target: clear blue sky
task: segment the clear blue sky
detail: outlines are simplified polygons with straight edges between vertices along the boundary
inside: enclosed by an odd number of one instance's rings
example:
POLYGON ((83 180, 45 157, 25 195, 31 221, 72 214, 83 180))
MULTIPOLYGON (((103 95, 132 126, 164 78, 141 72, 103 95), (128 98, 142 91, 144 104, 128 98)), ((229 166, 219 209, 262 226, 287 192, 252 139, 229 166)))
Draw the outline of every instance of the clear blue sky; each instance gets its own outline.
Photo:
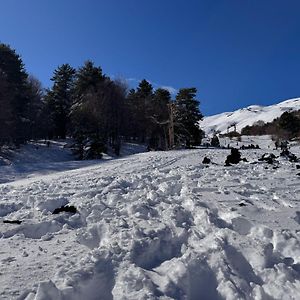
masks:
MULTIPOLYGON (((266 105, 294 97, 300 97, 300 0, 148 0, 0 0, 0 41, 11 45, 22 57, 28 71, 40 79, 45 86, 49 86, 52 72, 59 65, 67 62, 78 68, 86 59, 92 59, 107 75, 125 78, 140 79, 145 78, 159 85, 177 88, 194 86, 198 88, 198 97, 201 102, 201 109, 205 116, 254 104, 266 105)), ((129 82, 134 85, 134 79, 129 82)))

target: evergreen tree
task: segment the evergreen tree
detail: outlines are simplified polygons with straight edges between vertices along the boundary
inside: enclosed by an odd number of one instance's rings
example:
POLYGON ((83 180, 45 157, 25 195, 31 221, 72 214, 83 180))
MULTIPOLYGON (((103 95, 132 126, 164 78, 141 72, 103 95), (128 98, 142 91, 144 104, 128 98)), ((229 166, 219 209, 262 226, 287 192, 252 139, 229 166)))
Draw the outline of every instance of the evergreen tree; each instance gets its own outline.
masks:
POLYGON ((124 105, 124 101, 126 93, 126 87, 119 82, 114 81, 102 74, 102 71, 100 67, 96 67, 92 62, 88 61, 78 72, 75 84, 75 97, 76 101, 72 107, 71 113, 73 129, 73 132, 76 137, 82 140, 87 138, 103 145, 103 151, 106 144, 114 148, 116 154, 119 154, 120 146, 120 139, 123 117, 124 105))
POLYGON ((84 66, 79 69, 76 75, 74 90, 74 103, 71 109, 72 127, 72 131, 75 136, 86 136, 96 134, 94 135, 100 136, 103 129, 102 121, 100 114, 100 109, 104 110, 104 106, 97 94, 101 86, 105 80, 105 76, 102 75, 102 68, 94 66, 93 62, 87 61, 84 66))
POLYGON ((31 139, 37 138, 41 138, 45 136, 47 132, 44 124, 47 119, 49 119, 49 114, 45 115, 42 115, 45 108, 44 95, 44 90, 41 83, 38 79, 31 75, 27 78, 28 90, 28 96, 29 100, 28 105, 28 114, 29 126, 28 130, 29 130, 28 134, 31 139))
POLYGON ((53 81, 53 85, 52 89, 47 92, 46 100, 50 110, 53 129, 53 137, 64 138, 66 137, 67 129, 68 121, 69 123, 68 117, 69 115, 73 97, 73 89, 76 70, 68 64, 63 64, 56 69, 52 78, 50 79, 53 81))
POLYGON ((220 147, 220 142, 218 137, 215 133, 211 140, 211 146, 216 147, 220 147))
POLYGON ((152 86, 147 80, 143 79, 139 84, 138 88, 137 89, 135 97, 136 101, 136 116, 137 124, 139 131, 139 137, 141 142, 146 142, 146 139, 149 134, 149 127, 151 123, 149 118, 150 112, 149 113, 152 98, 153 96, 153 88, 152 86))
POLYGON ((169 134, 170 122, 171 122, 170 117, 170 110, 171 96, 168 90, 162 89, 160 88, 155 91, 150 103, 148 111, 150 121, 149 125, 149 129, 150 133, 149 138, 150 138, 149 143, 150 148, 165 150, 169 148, 170 140, 169 134))
POLYGON ((288 112, 284 112, 280 117, 278 122, 281 129, 285 130, 287 134, 287 138, 291 138, 299 134, 300 130, 300 118, 298 118, 295 114, 295 113, 288 112))
POLYGON ((29 100, 27 80, 28 75, 25 70, 22 60, 18 54, 9 46, 4 44, 0 44, 0 70, 2 85, 4 85, 6 90, 9 94, 11 115, 10 114, 10 119, 6 121, 7 125, 9 122, 10 132, 10 138, 14 143, 18 144, 24 142, 28 137, 26 134, 29 125, 28 118, 28 104, 29 100))
POLYGON ((175 132, 175 139, 178 144, 185 144, 186 147, 190 147, 191 145, 195 145, 200 144, 202 136, 202 132, 199 126, 199 122, 203 117, 199 109, 199 101, 195 98, 197 92, 196 88, 183 88, 185 89, 180 89, 176 97, 175 106, 174 122, 175 132))
POLYGON ((9 84, 7 83, 5 74, 1 73, 0 74, 0 127, 0 147, 5 144, 9 142, 10 142, 10 137, 12 134, 12 128, 11 123, 13 119, 12 112, 12 108, 11 104, 12 102, 11 95, 9 91, 9 84))
POLYGON ((138 114, 138 101, 135 89, 131 89, 128 93, 126 97, 126 100, 124 104, 124 113, 126 117, 124 119, 124 126, 123 135, 129 140, 137 140, 139 137, 139 131, 137 118, 138 114))
POLYGON ((105 79, 106 77, 102 74, 102 70, 101 67, 96 67, 92 61, 89 60, 84 63, 84 66, 79 69, 77 75, 76 74, 75 91, 77 99, 75 100, 79 101, 82 99, 79 99, 88 93, 92 93, 95 92, 99 89, 100 85, 105 79))

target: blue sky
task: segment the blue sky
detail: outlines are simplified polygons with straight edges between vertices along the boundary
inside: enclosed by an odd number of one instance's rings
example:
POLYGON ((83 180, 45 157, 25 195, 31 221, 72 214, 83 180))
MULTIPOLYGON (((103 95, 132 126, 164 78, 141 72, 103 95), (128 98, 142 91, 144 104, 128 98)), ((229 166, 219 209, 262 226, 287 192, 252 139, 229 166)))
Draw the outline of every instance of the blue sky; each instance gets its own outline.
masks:
POLYGON ((135 84, 135 80, 146 78, 157 86, 165 86, 177 89, 183 87, 197 87, 202 112, 206 115, 227 111, 253 104, 265 105, 300 96, 300 0, 294 0, 115 0, 0 0, 0 41, 11 45, 22 57, 28 71, 40 79, 45 86, 49 86, 52 73, 57 66, 67 62, 78 68, 86 59, 92 59, 107 75, 129 79, 129 84, 135 84))

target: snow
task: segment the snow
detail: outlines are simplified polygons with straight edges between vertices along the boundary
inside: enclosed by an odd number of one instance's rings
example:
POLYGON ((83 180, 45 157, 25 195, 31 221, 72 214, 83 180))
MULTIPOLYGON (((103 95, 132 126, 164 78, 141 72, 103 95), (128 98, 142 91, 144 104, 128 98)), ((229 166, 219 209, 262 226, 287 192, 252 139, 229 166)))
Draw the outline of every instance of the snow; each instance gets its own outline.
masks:
MULTIPOLYGON (((84 161, 75 160, 70 148, 73 142, 72 140, 51 140, 48 148, 46 141, 31 142, 23 146, 19 149, 13 149, 5 148, 0 151, 0 183, 25 179, 29 180, 31 178, 35 179, 42 175, 46 175, 68 170, 72 170, 91 166, 113 158, 113 153, 105 154, 102 160, 82 160, 84 161)), ((146 146, 132 143, 123 143, 121 151, 121 156, 124 157, 137 153, 146 152, 146 146)))
MULTIPOLYGON (((226 168, 223 163, 230 151, 226 149, 204 149, 142 153, 116 159, 110 159, 72 170, 55 172, 22 177, 11 178, 0 185, 0 233, 1 239, 0 262, 0 299, 46 300, 141 299, 300 299, 300 193, 297 163, 292 163, 281 157, 277 158, 279 169, 258 160, 266 151, 280 155, 268 137, 261 137, 257 141, 264 149, 244 150, 240 153, 250 161, 226 168), (75 206, 78 212, 74 214, 66 213, 52 214, 52 210, 66 204, 75 206), (21 225, 3 223, 2 220, 22 220, 21 225), (206 166, 201 163, 205 155, 214 163, 206 166)), ((294 145, 290 150, 300 157, 300 146, 294 145)), ((248 137, 246 142, 255 141, 255 137, 248 137)))
POLYGON ((245 108, 240 109, 233 112, 227 112, 207 117, 204 118, 200 123, 200 127, 209 135, 213 134, 215 131, 219 131, 222 133, 226 133, 229 126, 236 124, 236 128, 239 133, 243 128, 248 125, 252 125, 256 122, 260 121, 264 121, 265 123, 273 121, 275 118, 280 117, 283 113, 287 111, 291 111, 300 110, 300 98, 296 98, 294 99, 287 100, 277 104, 268 106, 264 106, 252 105, 245 108))

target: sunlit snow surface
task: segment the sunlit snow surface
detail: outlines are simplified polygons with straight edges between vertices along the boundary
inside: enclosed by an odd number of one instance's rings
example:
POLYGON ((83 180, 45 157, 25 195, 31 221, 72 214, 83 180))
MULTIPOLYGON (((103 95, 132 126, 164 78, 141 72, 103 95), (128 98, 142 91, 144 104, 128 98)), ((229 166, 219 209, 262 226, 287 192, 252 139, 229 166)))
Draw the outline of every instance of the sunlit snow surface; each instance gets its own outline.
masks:
MULTIPOLYGON (((226 133, 228 128, 234 124, 236 124, 236 128, 239 133, 245 126, 250 125, 250 126, 259 121, 270 122, 279 117, 285 112, 300 110, 300 98, 296 98, 294 99, 290 99, 274 105, 266 106, 251 105, 251 106, 237 110, 233 112, 227 112, 219 114, 212 116, 206 117, 200 122, 200 126, 207 134, 211 134, 217 131, 222 133, 226 133)), ((231 131, 234 128, 230 128, 231 131)))
MULTIPOLYGON (((266 149, 242 151, 242 156, 249 160, 236 166, 224 167, 224 161, 230 150, 205 149, 144 153, 107 161, 80 169, 27 178, 0 185, 0 220, 23 220, 22 225, 0 223, 1 246, 0 251, 0 299, 54 300, 131 299, 300 299, 300 177, 296 164, 279 157, 279 169, 257 160, 264 152, 272 152, 278 155, 279 151, 273 150, 274 145, 268 138, 258 141, 266 149), (67 203, 74 205, 79 213, 72 215, 67 214, 51 215, 54 209, 67 203), (208 166, 201 164, 204 156, 210 157, 214 163, 208 166)), ((294 146, 290 150, 300 157, 300 147, 294 146)))

